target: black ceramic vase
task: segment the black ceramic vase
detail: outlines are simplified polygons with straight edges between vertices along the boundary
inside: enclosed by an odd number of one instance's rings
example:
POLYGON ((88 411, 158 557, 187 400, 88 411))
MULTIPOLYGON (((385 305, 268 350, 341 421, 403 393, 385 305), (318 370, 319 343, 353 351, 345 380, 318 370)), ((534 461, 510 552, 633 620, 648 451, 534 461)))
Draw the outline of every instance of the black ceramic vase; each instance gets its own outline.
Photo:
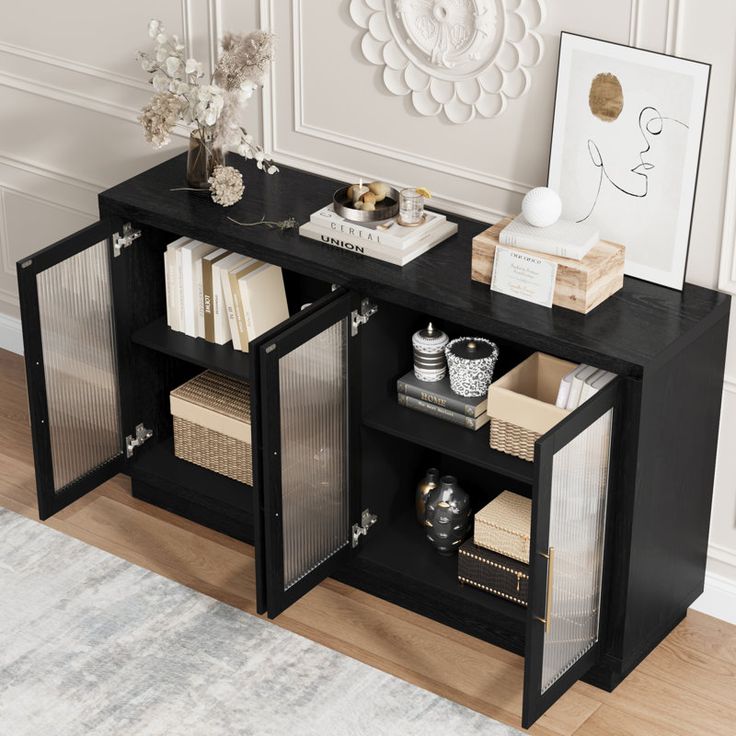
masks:
POLYGON ((451 555, 457 552, 458 548, 470 533, 472 514, 469 495, 461 489, 454 476, 446 475, 441 478, 438 486, 430 491, 426 499, 425 525, 427 538, 438 553, 445 555, 451 555))

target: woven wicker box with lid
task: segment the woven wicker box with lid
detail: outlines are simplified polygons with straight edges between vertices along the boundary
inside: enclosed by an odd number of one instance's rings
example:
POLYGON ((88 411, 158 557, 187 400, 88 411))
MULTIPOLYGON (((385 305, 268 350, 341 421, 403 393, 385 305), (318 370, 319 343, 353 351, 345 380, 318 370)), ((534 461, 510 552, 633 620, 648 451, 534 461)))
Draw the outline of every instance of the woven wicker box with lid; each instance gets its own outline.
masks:
POLYGON ((528 564, 530 553, 531 515, 531 500, 509 491, 503 491, 500 495, 475 514, 474 541, 476 545, 492 550, 508 557, 528 564))
POLYGON ((205 371, 172 391, 170 395, 170 406, 173 419, 175 456, 249 485, 253 484, 250 409, 250 384, 210 371, 205 371))

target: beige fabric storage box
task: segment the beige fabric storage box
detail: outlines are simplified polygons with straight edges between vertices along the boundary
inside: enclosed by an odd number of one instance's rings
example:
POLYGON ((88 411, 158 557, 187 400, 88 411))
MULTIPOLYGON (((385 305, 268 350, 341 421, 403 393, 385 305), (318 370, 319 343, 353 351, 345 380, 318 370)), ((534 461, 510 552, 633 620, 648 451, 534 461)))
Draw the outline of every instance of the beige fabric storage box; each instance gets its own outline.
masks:
POLYGON ((561 379, 578 365, 538 352, 532 355, 489 386, 487 412, 490 418, 490 447, 529 461, 534 461, 534 447, 536 440, 569 414, 571 410, 561 409, 555 406, 561 379))
POLYGON ((530 553, 531 519, 531 499, 509 491, 504 491, 476 514, 474 526, 474 543, 478 546, 497 552, 508 557, 528 564, 530 553))
POLYGON ((210 371, 206 371, 170 392, 170 407, 173 418, 175 456, 249 485, 253 485, 250 409, 250 384, 210 371))

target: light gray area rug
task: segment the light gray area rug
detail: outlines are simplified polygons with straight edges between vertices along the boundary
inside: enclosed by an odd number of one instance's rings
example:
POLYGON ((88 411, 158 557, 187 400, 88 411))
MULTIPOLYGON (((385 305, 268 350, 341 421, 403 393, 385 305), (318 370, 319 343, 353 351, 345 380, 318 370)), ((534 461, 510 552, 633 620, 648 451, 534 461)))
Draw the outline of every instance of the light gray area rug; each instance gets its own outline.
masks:
POLYGON ((124 736, 232 736, 370 735, 430 736, 444 734, 514 736, 520 732, 350 658, 9 511, 0 509, 0 733, 16 736, 76 736, 85 734, 124 736))

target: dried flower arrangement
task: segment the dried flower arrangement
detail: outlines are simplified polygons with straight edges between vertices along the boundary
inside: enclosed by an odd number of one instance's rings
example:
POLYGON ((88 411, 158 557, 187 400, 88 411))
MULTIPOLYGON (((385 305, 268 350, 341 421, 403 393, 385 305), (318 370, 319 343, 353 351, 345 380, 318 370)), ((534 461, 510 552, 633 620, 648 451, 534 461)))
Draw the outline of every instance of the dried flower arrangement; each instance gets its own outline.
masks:
MULTIPOLYGON (((191 58, 185 58, 185 48, 176 35, 168 35, 159 20, 150 20, 149 35, 154 41, 154 53, 138 52, 138 61, 148 74, 155 93, 151 100, 143 109, 139 118, 146 139, 157 148, 170 143, 172 131, 179 120, 194 127, 201 144, 234 151, 248 159, 255 159, 258 168, 271 175, 279 170, 240 123, 241 112, 254 92, 263 84, 266 71, 274 56, 274 36, 261 30, 245 34, 225 34, 222 40, 222 52, 209 85, 205 83, 202 64, 191 58)), ((226 207, 240 200, 244 190, 241 174, 233 167, 217 166, 208 180, 213 200, 226 207)))

